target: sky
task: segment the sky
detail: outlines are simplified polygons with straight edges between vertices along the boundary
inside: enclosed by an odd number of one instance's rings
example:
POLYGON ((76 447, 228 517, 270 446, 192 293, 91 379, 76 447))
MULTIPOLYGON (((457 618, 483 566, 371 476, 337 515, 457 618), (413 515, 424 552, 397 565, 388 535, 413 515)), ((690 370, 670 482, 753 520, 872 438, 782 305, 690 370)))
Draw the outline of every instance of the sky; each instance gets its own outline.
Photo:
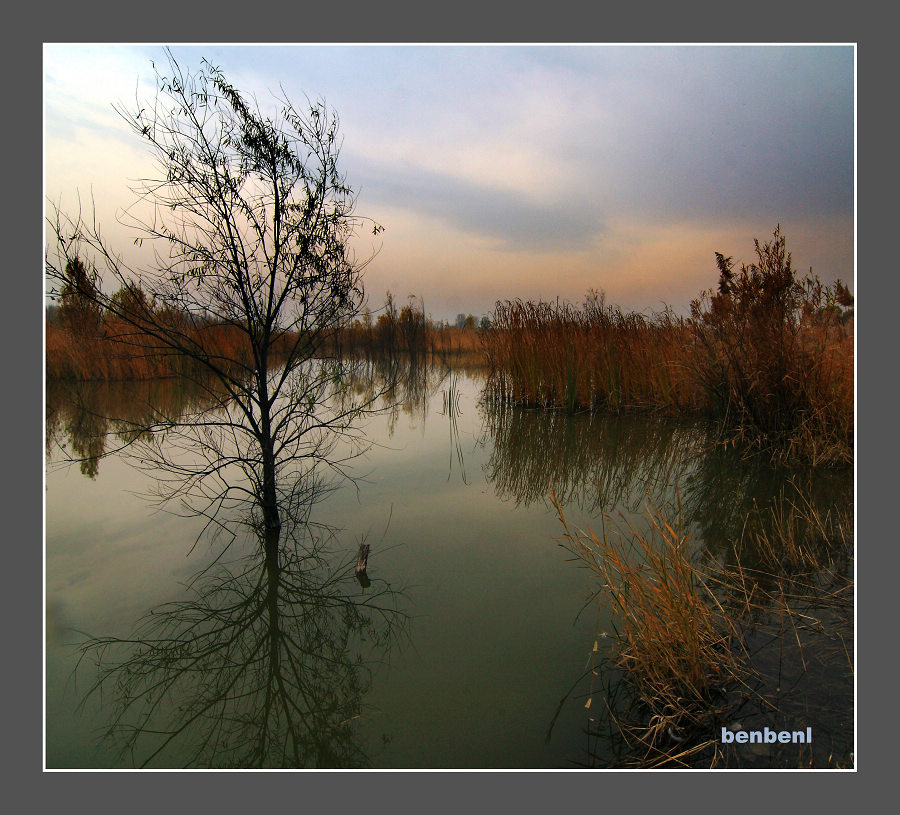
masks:
MULTIPOLYGON (((753 239, 767 240, 779 223, 797 268, 828 281, 854 281, 854 50, 852 46, 625 46, 621 45, 247 46, 172 46, 182 68, 198 69, 202 57, 219 66, 232 84, 274 113, 281 88, 293 102, 322 98, 341 118, 341 165, 358 197, 355 211, 385 227, 377 237, 361 232, 356 247, 360 257, 378 252, 365 271, 365 285, 373 308, 382 304, 389 289, 399 301, 417 294, 434 319, 454 319, 457 313, 489 314, 497 301, 518 298, 581 302, 588 289, 604 290, 608 302, 644 312, 669 306, 685 314, 693 297, 716 284, 715 251, 748 263, 755 259, 753 239)), ((151 61, 166 66, 163 46, 44 45, 44 165, 46 198, 70 211, 93 204, 104 235, 128 259, 137 252, 133 232, 116 221, 135 198, 128 185, 152 172, 150 155, 112 107, 114 102, 132 108, 156 87, 151 61)))

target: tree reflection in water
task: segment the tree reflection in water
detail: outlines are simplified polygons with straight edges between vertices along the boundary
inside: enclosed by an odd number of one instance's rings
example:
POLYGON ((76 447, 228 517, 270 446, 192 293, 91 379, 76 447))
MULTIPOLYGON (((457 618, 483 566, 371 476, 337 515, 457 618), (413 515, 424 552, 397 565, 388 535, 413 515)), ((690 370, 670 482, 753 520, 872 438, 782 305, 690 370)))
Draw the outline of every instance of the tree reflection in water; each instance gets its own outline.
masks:
POLYGON ((309 512, 324 487, 310 479, 295 494, 293 507, 281 506, 285 522, 280 533, 265 530, 251 512, 243 523, 241 539, 247 551, 226 562, 221 558, 192 582, 190 599, 160 606, 147 613, 130 639, 95 637, 81 645, 81 660, 96 662, 98 676, 87 695, 111 693, 112 716, 105 736, 140 766, 167 766, 174 754, 179 766, 252 767, 363 767, 368 759, 357 730, 374 663, 405 635, 405 617, 397 608, 399 594, 379 580, 363 591, 354 578, 353 561, 336 560, 329 530, 311 524, 309 512))
POLYGON ((179 416, 214 406, 221 394, 216 393, 214 380, 195 380, 183 379, 148 380, 128 383, 103 381, 94 382, 49 380, 46 392, 46 451, 49 459, 60 458, 64 466, 77 461, 81 473, 94 480, 99 473, 101 460, 137 440, 149 438, 151 429, 155 429, 158 438, 163 437, 171 424, 167 422, 156 427, 160 417, 179 416))
POLYGON ((104 737, 137 766, 293 767, 361 767, 368 756, 358 728, 373 665, 406 636, 406 617, 399 606, 402 595, 383 580, 355 580, 356 554, 340 553, 334 530, 312 521, 312 508, 331 488, 325 478, 345 475, 345 465, 365 447, 365 439, 354 427, 354 419, 374 410, 372 393, 354 399, 346 364, 317 362, 296 374, 306 378, 289 392, 312 394, 308 402, 284 408, 287 419, 269 435, 255 434, 228 400, 181 402, 171 420, 165 417, 165 405, 156 405, 150 422, 135 414, 118 420, 107 416, 103 430, 126 440, 118 455, 151 474, 163 505, 206 520, 201 538, 215 544, 213 561, 190 581, 188 599, 159 606, 145 615, 129 639, 93 636, 80 645, 79 671, 94 663, 97 673, 82 703, 97 695, 111 713, 104 737), (278 478, 273 492, 262 471, 272 462, 278 478))

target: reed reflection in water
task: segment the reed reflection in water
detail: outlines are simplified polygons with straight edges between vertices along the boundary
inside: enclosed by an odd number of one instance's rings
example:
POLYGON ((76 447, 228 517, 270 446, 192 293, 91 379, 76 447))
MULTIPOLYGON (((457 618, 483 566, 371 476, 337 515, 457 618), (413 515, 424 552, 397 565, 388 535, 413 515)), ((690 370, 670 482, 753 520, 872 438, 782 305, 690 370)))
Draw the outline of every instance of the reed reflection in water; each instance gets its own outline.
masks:
POLYGON ((667 419, 650 416, 608 416, 597 413, 567 414, 561 411, 538 411, 520 408, 504 402, 483 402, 485 431, 491 438, 493 450, 485 473, 500 497, 527 506, 534 503, 546 503, 551 487, 562 505, 572 504, 587 513, 620 505, 634 511, 647 492, 656 493, 669 490, 682 479, 706 448, 706 436, 701 425, 676 423, 667 419))
POLYGON ((587 516, 617 511, 633 516, 642 514, 648 499, 658 508, 679 513, 704 549, 719 557, 729 557, 740 538, 748 516, 754 512, 760 522, 772 525, 771 508, 787 494, 788 499, 801 491, 817 513, 827 513, 829 506, 852 506, 852 480, 829 468, 774 466, 758 457, 743 457, 714 443, 705 422, 679 422, 655 415, 604 415, 597 413, 567 414, 561 411, 535 411, 495 401, 483 401, 484 433, 491 451, 484 473, 500 498, 526 507, 533 504, 546 505, 551 487, 562 507, 570 506, 587 516))

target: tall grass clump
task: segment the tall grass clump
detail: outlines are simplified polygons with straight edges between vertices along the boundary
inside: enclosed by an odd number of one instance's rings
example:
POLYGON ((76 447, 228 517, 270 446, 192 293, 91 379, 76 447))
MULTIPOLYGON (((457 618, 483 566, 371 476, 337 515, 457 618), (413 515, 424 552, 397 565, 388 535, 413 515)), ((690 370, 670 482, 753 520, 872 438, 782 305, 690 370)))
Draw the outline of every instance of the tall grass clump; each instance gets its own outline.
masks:
POLYGON ((616 413, 630 410, 693 411, 699 407, 691 380, 687 353, 690 335, 688 323, 668 310, 649 316, 606 305, 603 294, 591 291, 581 308, 565 303, 509 301, 497 303, 483 342, 491 373, 487 393, 489 398, 532 407, 564 409, 568 412, 600 409, 616 413))
POLYGON ((735 269, 732 258, 716 253, 719 275, 718 290, 705 292, 692 303, 691 327, 696 343, 696 369, 698 380, 727 441, 757 447, 779 458, 799 458, 816 463, 852 463, 853 453, 853 338, 851 325, 853 298, 844 284, 824 285, 813 274, 798 277, 779 226, 768 243, 754 242, 758 262, 735 269))
POLYGON ((612 660, 645 708, 642 725, 632 729, 648 750, 663 750, 702 730, 709 730, 710 721, 724 704, 726 691, 744 682, 749 672, 741 635, 734 622, 718 602, 700 565, 690 552, 689 537, 677 520, 671 524, 660 509, 647 507, 647 532, 624 520, 617 524, 605 515, 602 534, 570 527, 554 493, 550 495, 564 529, 563 544, 577 555, 600 577, 602 599, 612 616, 614 647, 612 660))

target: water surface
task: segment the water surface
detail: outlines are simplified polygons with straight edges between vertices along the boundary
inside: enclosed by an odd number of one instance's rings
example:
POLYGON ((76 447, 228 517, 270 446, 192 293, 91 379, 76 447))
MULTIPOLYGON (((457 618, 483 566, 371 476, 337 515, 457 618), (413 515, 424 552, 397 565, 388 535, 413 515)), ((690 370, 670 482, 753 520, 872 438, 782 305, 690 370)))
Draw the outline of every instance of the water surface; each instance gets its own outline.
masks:
MULTIPOLYGON (((362 456, 342 442, 331 454, 350 478, 328 474, 330 487, 309 502, 301 549, 312 554, 270 568, 248 521, 223 554, 223 539, 202 534, 208 519, 151 501, 161 475, 131 457, 129 426, 156 404, 170 411, 189 411, 204 395, 166 384, 54 386, 48 390, 46 561, 47 609, 47 767, 116 767, 147 766, 343 766, 381 768, 564 768, 612 765, 614 749, 598 735, 602 711, 584 706, 592 680, 587 668, 593 644, 610 623, 593 602, 597 579, 560 546, 561 525, 547 498, 551 487, 574 522, 597 525, 603 511, 641 524, 648 494, 662 505, 681 502, 697 548, 725 558, 747 508, 771 501, 790 475, 712 449, 703 426, 651 417, 569 416, 481 404, 482 376, 476 372, 433 369, 409 377, 376 403, 383 410, 361 419, 357 429, 369 447, 362 456), (153 703, 162 722, 206 706, 170 743, 143 731, 123 753, 124 725, 140 714, 120 709, 124 673, 78 708, 98 669, 89 658, 77 665, 77 646, 87 635, 125 641, 110 646, 150 683, 190 665, 153 703), (144 654, 135 632, 149 615, 182 632, 204 613, 202 672, 180 652, 144 654), (354 580, 353 566, 361 541, 370 544, 367 587, 354 580), (279 676, 293 669, 303 689, 279 700, 279 676), (230 613, 227 644, 213 621, 224 619, 230 613)), ((847 475, 817 474, 816 493, 824 501, 850 501, 847 475)), ((375 392, 375 383, 354 380, 356 393, 375 392)))

